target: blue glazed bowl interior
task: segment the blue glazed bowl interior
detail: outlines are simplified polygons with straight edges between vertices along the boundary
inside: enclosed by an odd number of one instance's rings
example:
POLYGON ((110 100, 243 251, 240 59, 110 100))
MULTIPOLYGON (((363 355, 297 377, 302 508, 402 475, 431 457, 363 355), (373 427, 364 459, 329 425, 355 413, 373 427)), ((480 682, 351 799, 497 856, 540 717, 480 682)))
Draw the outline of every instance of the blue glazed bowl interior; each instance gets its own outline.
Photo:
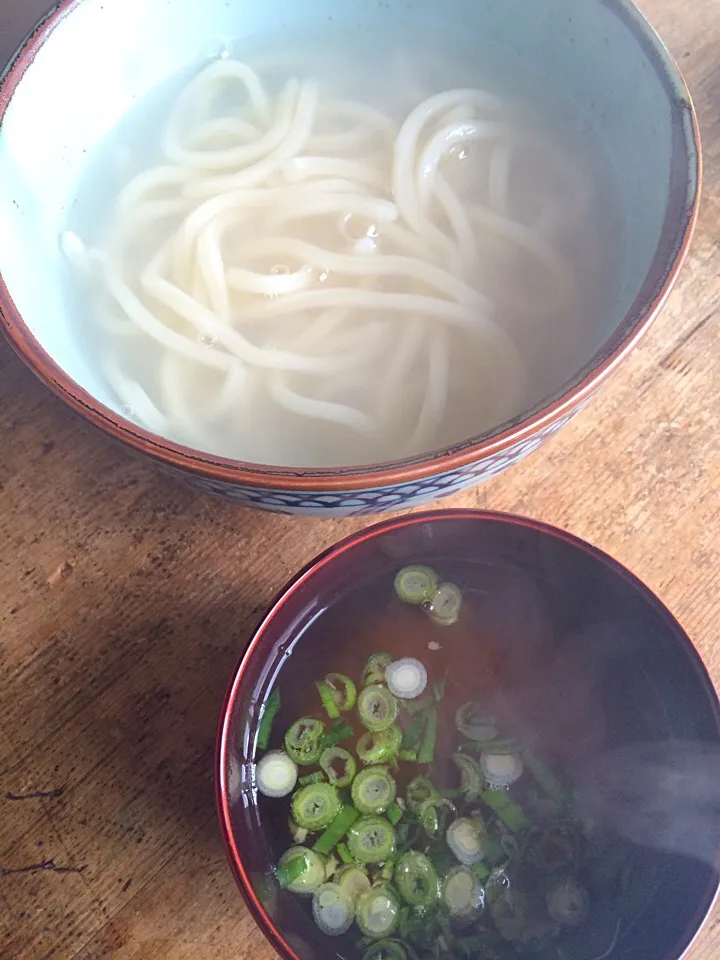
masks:
MULTIPOLYGON (((336 669, 357 677, 369 652, 388 646, 392 655, 416 655, 430 665, 433 657, 441 658, 450 678, 460 678, 464 696, 472 699, 479 677, 493 670, 493 684, 508 695, 526 735, 561 764, 570 782, 602 758, 640 750, 664 750, 668 742, 691 742, 717 760, 720 743, 718 700, 700 660, 678 623, 644 586, 614 561, 578 540, 542 524, 490 514, 448 511, 383 523, 337 547, 282 595, 254 638, 233 681, 221 726, 219 784, 221 820, 236 877, 258 921, 284 957, 319 960, 335 955, 335 944, 316 929, 305 901, 277 888, 271 871, 289 844, 286 802, 258 799, 252 778, 261 703, 277 685, 283 697, 283 710, 277 721, 281 731, 307 709, 307 692, 325 672, 336 669), (391 587, 396 570, 407 563, 429 564, 461 583, 472 605, 467 625, 461 621, 441 636, 443 651, 428 651, 427 637, 438 639, 436 627, 427 632, 418 619, 409 629, 391 587)), ((678 960, 695 936, 716 895, 719 877, 713 862, 720 845, 718 818, 689 827, 684 802, 704 773, 696 766, 676 797, 673 835, 689 828, 703 857, 688 856, 688 846, 669 844, 644 826, 655 801, 652 792, 643 799, 648 808, 625 811, 636 827, 623 820, 630 852, 630 878, 619 916, 582 930, 561 955, 569 960, 678 960)), ((337 955, 353 960, 360 954, 344 940, 337 955)), ((628 770, 628 785, 643 773, 639 766, 628 770)))

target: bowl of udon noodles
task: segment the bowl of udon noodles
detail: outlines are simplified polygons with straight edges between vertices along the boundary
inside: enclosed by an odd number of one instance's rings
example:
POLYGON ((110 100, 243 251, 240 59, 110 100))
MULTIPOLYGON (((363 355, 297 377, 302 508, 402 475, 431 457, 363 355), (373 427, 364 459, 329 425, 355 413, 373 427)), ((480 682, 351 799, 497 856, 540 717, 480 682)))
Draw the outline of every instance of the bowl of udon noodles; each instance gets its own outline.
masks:
POLYGON ((720 704, 704 665, 681 626, 651 591, 616 561, 572 535, 536 521, 484 511, 446 510, 386 520, 335 545, 287 584, 260 621, 233 674, 220 718, 216 762, 217 807, 230 864, 242 894, 261 930, 285 960, 680 960, 694 939, 718 894, 720 838, 717 798, 720 779, 720 704))
POLYGON ((65 402, 108 434, 200 489, 265 509, 324 516, 371 513, 433 500, 493 476, 530 453, 571 418, 626 356, 662 307, 682 264, 696 218, 700 175, 699 138, 691 99, 673 60, 630 0, 446 0, 341 0, 244 2, 229 0, 62 0, 38 25, 10 63, 0 83, 0 294, 4 331, 22 358, 65 402))

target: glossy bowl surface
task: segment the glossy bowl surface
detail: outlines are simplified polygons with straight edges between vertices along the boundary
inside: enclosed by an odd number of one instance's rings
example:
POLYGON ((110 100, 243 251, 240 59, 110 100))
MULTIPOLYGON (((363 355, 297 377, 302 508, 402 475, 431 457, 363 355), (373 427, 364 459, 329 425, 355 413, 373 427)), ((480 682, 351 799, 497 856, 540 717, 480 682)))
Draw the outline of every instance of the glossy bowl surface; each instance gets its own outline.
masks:
POLYGON ((533 451, 573 416, 632 349, 664 303, 686 254, 697 212, 701 171, 698 130, 690 97, 674 62, 654 32, 629 0, 444 0, 311 0, 269 0, 259 3, 225 0, 62 0, 33 31, 11 62, 0 83, 0 299, 3 329, 20 356, 59 397, 104 431, 202 490, 268 510, 321 516, 375 513, 434 500, 493 476, 533 451), (227 460, 174 444, 124 419, 83 348, 63 286, 58 239, 84 171, 98 146, 133 104, 169 77, 217 51, 226 38, 258 39, 312 29, 314 25, 343 34, 357 30, 411 44, 414 37, 431 36, 459 57, 489 56, 520 61, 573 102, 600 135, 614 169, 625 222, 623 264, 605 330, 598 332, 598 349, 575 374, 532 410, 484 435, 407 460, 345 468, 291 469, 227 460))
MULTIPOLYGON (((319 654, 318 621, 331 616, 340 597, 361 590, 368 578, 387 575, 389 585, 399 566, 415 562, 430 563, 440 571, 447 562, 462 560, 477 563, 491 598, 482 621, 488 637, 500 635, 510 663, 510 682, 527 675, 527 660, 535 655, 530 699, 543 692, 537 703, 540 733, 582 744, 582 755, 590 759, 617 745, 673 740, 699 741, 716 756, 720 742, 720 707, 710 679, 690 640, 668 610, 638 579, 607 555, 569 534, 536 521, 496 513, 452 510, 420 514, 383 522, 346 539, 313 561, 282 590, 260 623, 234 673, 221 714, 216 760, 216 785, 220 823, 231 867, 243 896, 263 932, 285 960, 324 960, 336 954, 295 897, 272 886, 272 867, 289 842, 285 823, 271 801, 257 802, 252 773, 261 704, 277 683, 281 690, 308 684, 338 663, 332 647, 319 654), (570 656, 587 665, 586 683, 581 672, 565 673, 570 656)), ((720 825, 716 823, 703 836, 709 862, 643 848, 643 880, 637 882, 640 908, 604 960, 679 960, 691 943, 716 898, 719 878, 712 854, 720 848, 720 825)), ((604 951, 598 950, 570 960, 588 960, 604 951)), ((361 660, 370 651, 365 647, 357 652, 361 660)), ((374 649, 384 646, 373 633, 374 649)))

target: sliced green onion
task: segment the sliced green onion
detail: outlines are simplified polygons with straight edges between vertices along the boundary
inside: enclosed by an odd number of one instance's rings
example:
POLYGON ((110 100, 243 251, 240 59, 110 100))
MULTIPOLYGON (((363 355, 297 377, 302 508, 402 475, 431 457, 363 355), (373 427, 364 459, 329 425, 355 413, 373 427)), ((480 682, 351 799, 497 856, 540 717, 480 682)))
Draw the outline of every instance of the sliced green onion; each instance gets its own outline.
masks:
POLYGON ((418 750, 418 763, 432 763, 434 759, 436 738, 437 734, 437 711, 435 707, 431 707, 426 714, 427 720, 422 741, 418 750))
POLYGON ((292 815, 295 822, 300 826, 312 831, 321 830, 331 823, 340 810, 340 802, 337 792, 334 787, 327 783, 319 783, 306 786, 296 793, 292 801, 292 815))
POLYGON ((317 771, 300 777, 299 781, 300 786, 306 786, 315 783, 323 782, 325 778, 322 772, 317 771))
POLYGON ((295 846, 286 851, 280 859, 276 872, 279 884, 293 893, 304 894, 310 894, 325 880, 325 865, 322 857, 313 851, 301 846, 295 846))
POLYGON ((532 835, 525 851, 525 858, 535 865, 537 869, 544 873, 552 873, 562 869, 569 869, 579 855, 581 842, 579 827, 573 821, 557 821, 541 832, 532 835))
POLYGON ((295 722, 285 735, 285 749, 293 761, 299 765, 309 766, 317 763, 321 750, 321 741, 324 731, 323 723, 313 718, 305 717, 295 722))
POLYGON ((490 876, 490 869, 482 862, 478 862, 472 866, 472 871, 481 883, 484 883, 490 876))
POLYGON ((403 761, 410 762, 417 762, 418 757, 417 755, 417 751, 413 749, 401 749, 399 753, 399 759, 403 761))
POLYGON ((495 718, 484 714, 481 703, 476 700, 462 704, 457 710, 455 716, 455 724, 460 733, 471 741, 489 741, 494 739, 497 733, 495 723, 495 718))
POLYGON ((452 756, 452 761, 458 768, 461 777, 460 786, 460 791, 464 796, 467 802, 472 803, 480 798, 482 791, 482 786, 483 776, 479 764, 471 757, 465 754, 457 753, 452 756))
POLYGON ((343 805, 337 814, 329 825, 313 845, 313 849, 318 853, 328 855, 345 836, 349 829, 359 816, 358 810, 349 805, 343 805))
POLYGON ((407 787, 405 799, 410 812, 417 815, 428 801, 434 801, 439 799, 440 795, 431 781, 427 778, 423 776, 419 776, 410 781, 407 787))
POLYGON ((510 830, 517 833, 529 828, 530 824, 522 808, 511 800, 505 791, 495 790, 487 790, 483 792, 482 799, 485 804, 490 807, 510 830))
POLYGON ((450 626, 456 623, 459 618, 462 602, 462 595, 458 587, 451 583, 444 583, 439 585, 433 596, 425 607, 432 621, 441 626, 450 626))
POLYGON ((309 831, 306 829, 301 827, 293 821, 291 817, 288 820, 288 826, 290 834, 295 844, 303 844, 307 838, 309 831))
POLYGON ((257 787, 258 791, 264 795, 273 798, 285 797, 293 791, 297 782, 298 774, 297 766, 285 752, 280 750, 267 752, 256 765, 255 772, 257 787))
POLYGON ((366 872, 361 868, 354 864, 350 864, 341 868, 336 875, 336 881, 351 899, 353 903, 356 903, 360 897, 371 889, 371 884, 366 872))
POLYGON ((528 906, 526 898, 520 890, 515 888, 502 890, 493 900, 489 901, 492 917, 499 931, 504 938, 510 940, 519 940, 523 938, 527 927, 528 915, 528 906))
POLYGON ((352 709, 355 705, 357 697, 357 690, 353 681, 347 675, 336 673, 330 673, 325 678, 325 684, 331 689, 335 703, 340 711, 346 712, 352 709))
POLYGON ((281 699, 279 688, 275 688, 271 693, 264 705, 258 731, 257 746, 259 750, 263 751, 267 749, 269 745, 271 737, 273 723, 275 718, 281 707, 281 699))
POLYGON ((374 765, 362 770, 355 778, 352 784, 351 793, 354 805, 362 814, 377 814, 384 813, 394 802, 396 795, 396 786, 395 781, 385 766, 374 765))
POLYGON ((407 903, 417 907, 428 907, 436 903, 439 895, 439 885, 436 870, 428 858, 422 853, 411 851, 402 856, 395 865, 394 876, 394 882, 401 896, 407 903))
POLYGON ((372 731, 380 731, 386 729, 392 725, 397 717, 398 707, 396 699, 387 688, 377 683, 364 688, 359 695, 357 705, 360 721, 366 728, 372 731))
POLYGON ((471 869, 465 866, 459 866, 449 871, 442 884, 442 899, 445 906, 452 916, 464 919, 472 919, 477 916, 483 905, 484 893, 476 870, 478 866, 482 866, 487 877, 490 872, 482 865, 478 863, 471 869))
POLYGON ((389 936, 397 926, 399 918, 400 906, 396 897, 386 884, 381 884, 363 895, 357 903, 355 918, 358 925, 363 934, 369 937, 381 939, 389 936))
POLYGON ((546 901, 548 912, 554 921, 564 925, 577 926, 583 923, 587 916, 589 908, 589 899, 586 891, 578 882, 571 878, 567 878, 555 885, 547 894, 546 901))
POLYGON ((389 690, 395 696, 407 700, 415 699, 423 693, 427 685, 428 677, 426 668, 420 661, 414 658, 407 657, 395 661, 386 668, 385 677, 389 690))
POLYGON ((431 695, 426 695, 413 700, 405 700, 401 701, 400 706, 408 713, 412 716, 415 716, 434 704, 435 698, 431 695))
POLYGON ((472 818, 460 818, 452 823, 447 830, 446 839, 448 845, 460 863, 468 867, 484 859, 487 836, 480 821, 472 818))
POLYGON ((445 676, 432 685, 432 695, 435 702, 438 703, 444 699, 447 680, 445 676))
POLYGON ((366 949, 362 956, 362 960, 408 960, 408 955, 406 950, 402 944, 396 940, 384 939, 373 944, 366 949))
POLYGON ((438 581, 437 575, 431 567, 420 565, 412 565, 401 569, 395 577, 394 586, 396 593, 401 601, 408 604, 417 605, 432 601, 436 593, 438 581))
POLYGON ((491 790, 502 790, 506 789, 518 780, 522 774, 524 769, 523 763, 517 756, 510 754, 502 754, 482 752, 480 764, 485 780, 486 786, 491 790))
POLYGON ((388 653, 382 652, 371 654, 368 660, 363 671, 362 680, 363 686, 380 683, 384 682, 385 675, 385 671, 392 661, 392 657, 388 653))
POLYGON ((393 803, 387 811, 386 815, 391 824, 394 826, 399 822, 403 815, 403 811, 397 803, 393 803))
POLYGON ((342 842, 336 846, 336 852, 343 864, 352 864, 352 857, 346 844, 342 842))
POLYGON ((436 839, 444 835, 450 822, 457 816, 457 810, 454 804, 447 798, 437 798, 426 801, 420 812, 419 817, 421 825, 430 839, 436 839))
POLYGON ((395 852, 396 842, 393 828, 389 821, 380 816, 366 815, 359 818, 349 830, 347 842, 350 852, 355 860, 361 863, 383 863, 395 852))
POLYGON ((330 936, 340 936, 348 931, 354 921, 354 905, 347 895, 337 883, 324 883, 313 893, 313 917, 318 928, 324 933, 330 936))
POLYGON ((320 743, 321 749, 323 749, 334 746, 352 737, 354 733, 353 726, 345 719, 343 718, 336 721, 322 737, 320 743))
POLYGON ((424 711, 415 717, 403 734, 402 740, 402 744, 405 748, 412 749, 418 748, 422 740, 423 731, 426 725, 426 712, 424 711))
POLYGON ((379 875, 379 880, 388 883, 392 882, 394 867, 394 858, 391 858, 382 865, 379 875))
POLYGON ((568 800, 568 793, 563 785, 548 766, 538 758, 526 750, 523 754, 526 767, 539 785, 556 806, 564 807, 568 800))
POLYGON ((340 717, 340 711, 336 702, 333 689, 324 681, 318 681, 315 685, 321 699, 324 708, 329 718, 334 719, 340 717))
POLYGON ((343 788, 350 785, 356 773, 356 760, 346 749, 339 747, 331 747, 324 750, 320 757, 320 764, 330 783, 337 788, 343 788), (336 764, 342 765, 339 772, 336 764))
POLYGON ((356 751, 361 761, 367 765, 391 762, 398 753, 402 740, 402 730, 394 724, 386 730, 369 732, 362 735, 356 744, 356 751))
POLYGON ((289 859, 284 863, 279 863, 276 872, 279 884, 283 887, 287 887, 301 877, 304 872, 308 869, 310 862, 308 857, 305 853, 300 853, 289 859))

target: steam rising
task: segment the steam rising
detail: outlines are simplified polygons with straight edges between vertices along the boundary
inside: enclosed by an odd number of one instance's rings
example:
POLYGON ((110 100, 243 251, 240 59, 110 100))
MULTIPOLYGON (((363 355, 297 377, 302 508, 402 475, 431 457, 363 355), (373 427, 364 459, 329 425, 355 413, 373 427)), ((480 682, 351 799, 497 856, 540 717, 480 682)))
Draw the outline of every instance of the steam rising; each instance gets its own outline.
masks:
POLYGON ((582 770, 576 789, 577 812, 629 840, 645 846, 698 859, 717 866, 720 841, 720 748, 710 743, 667 741, 630 744, 598 756, 582 770))

